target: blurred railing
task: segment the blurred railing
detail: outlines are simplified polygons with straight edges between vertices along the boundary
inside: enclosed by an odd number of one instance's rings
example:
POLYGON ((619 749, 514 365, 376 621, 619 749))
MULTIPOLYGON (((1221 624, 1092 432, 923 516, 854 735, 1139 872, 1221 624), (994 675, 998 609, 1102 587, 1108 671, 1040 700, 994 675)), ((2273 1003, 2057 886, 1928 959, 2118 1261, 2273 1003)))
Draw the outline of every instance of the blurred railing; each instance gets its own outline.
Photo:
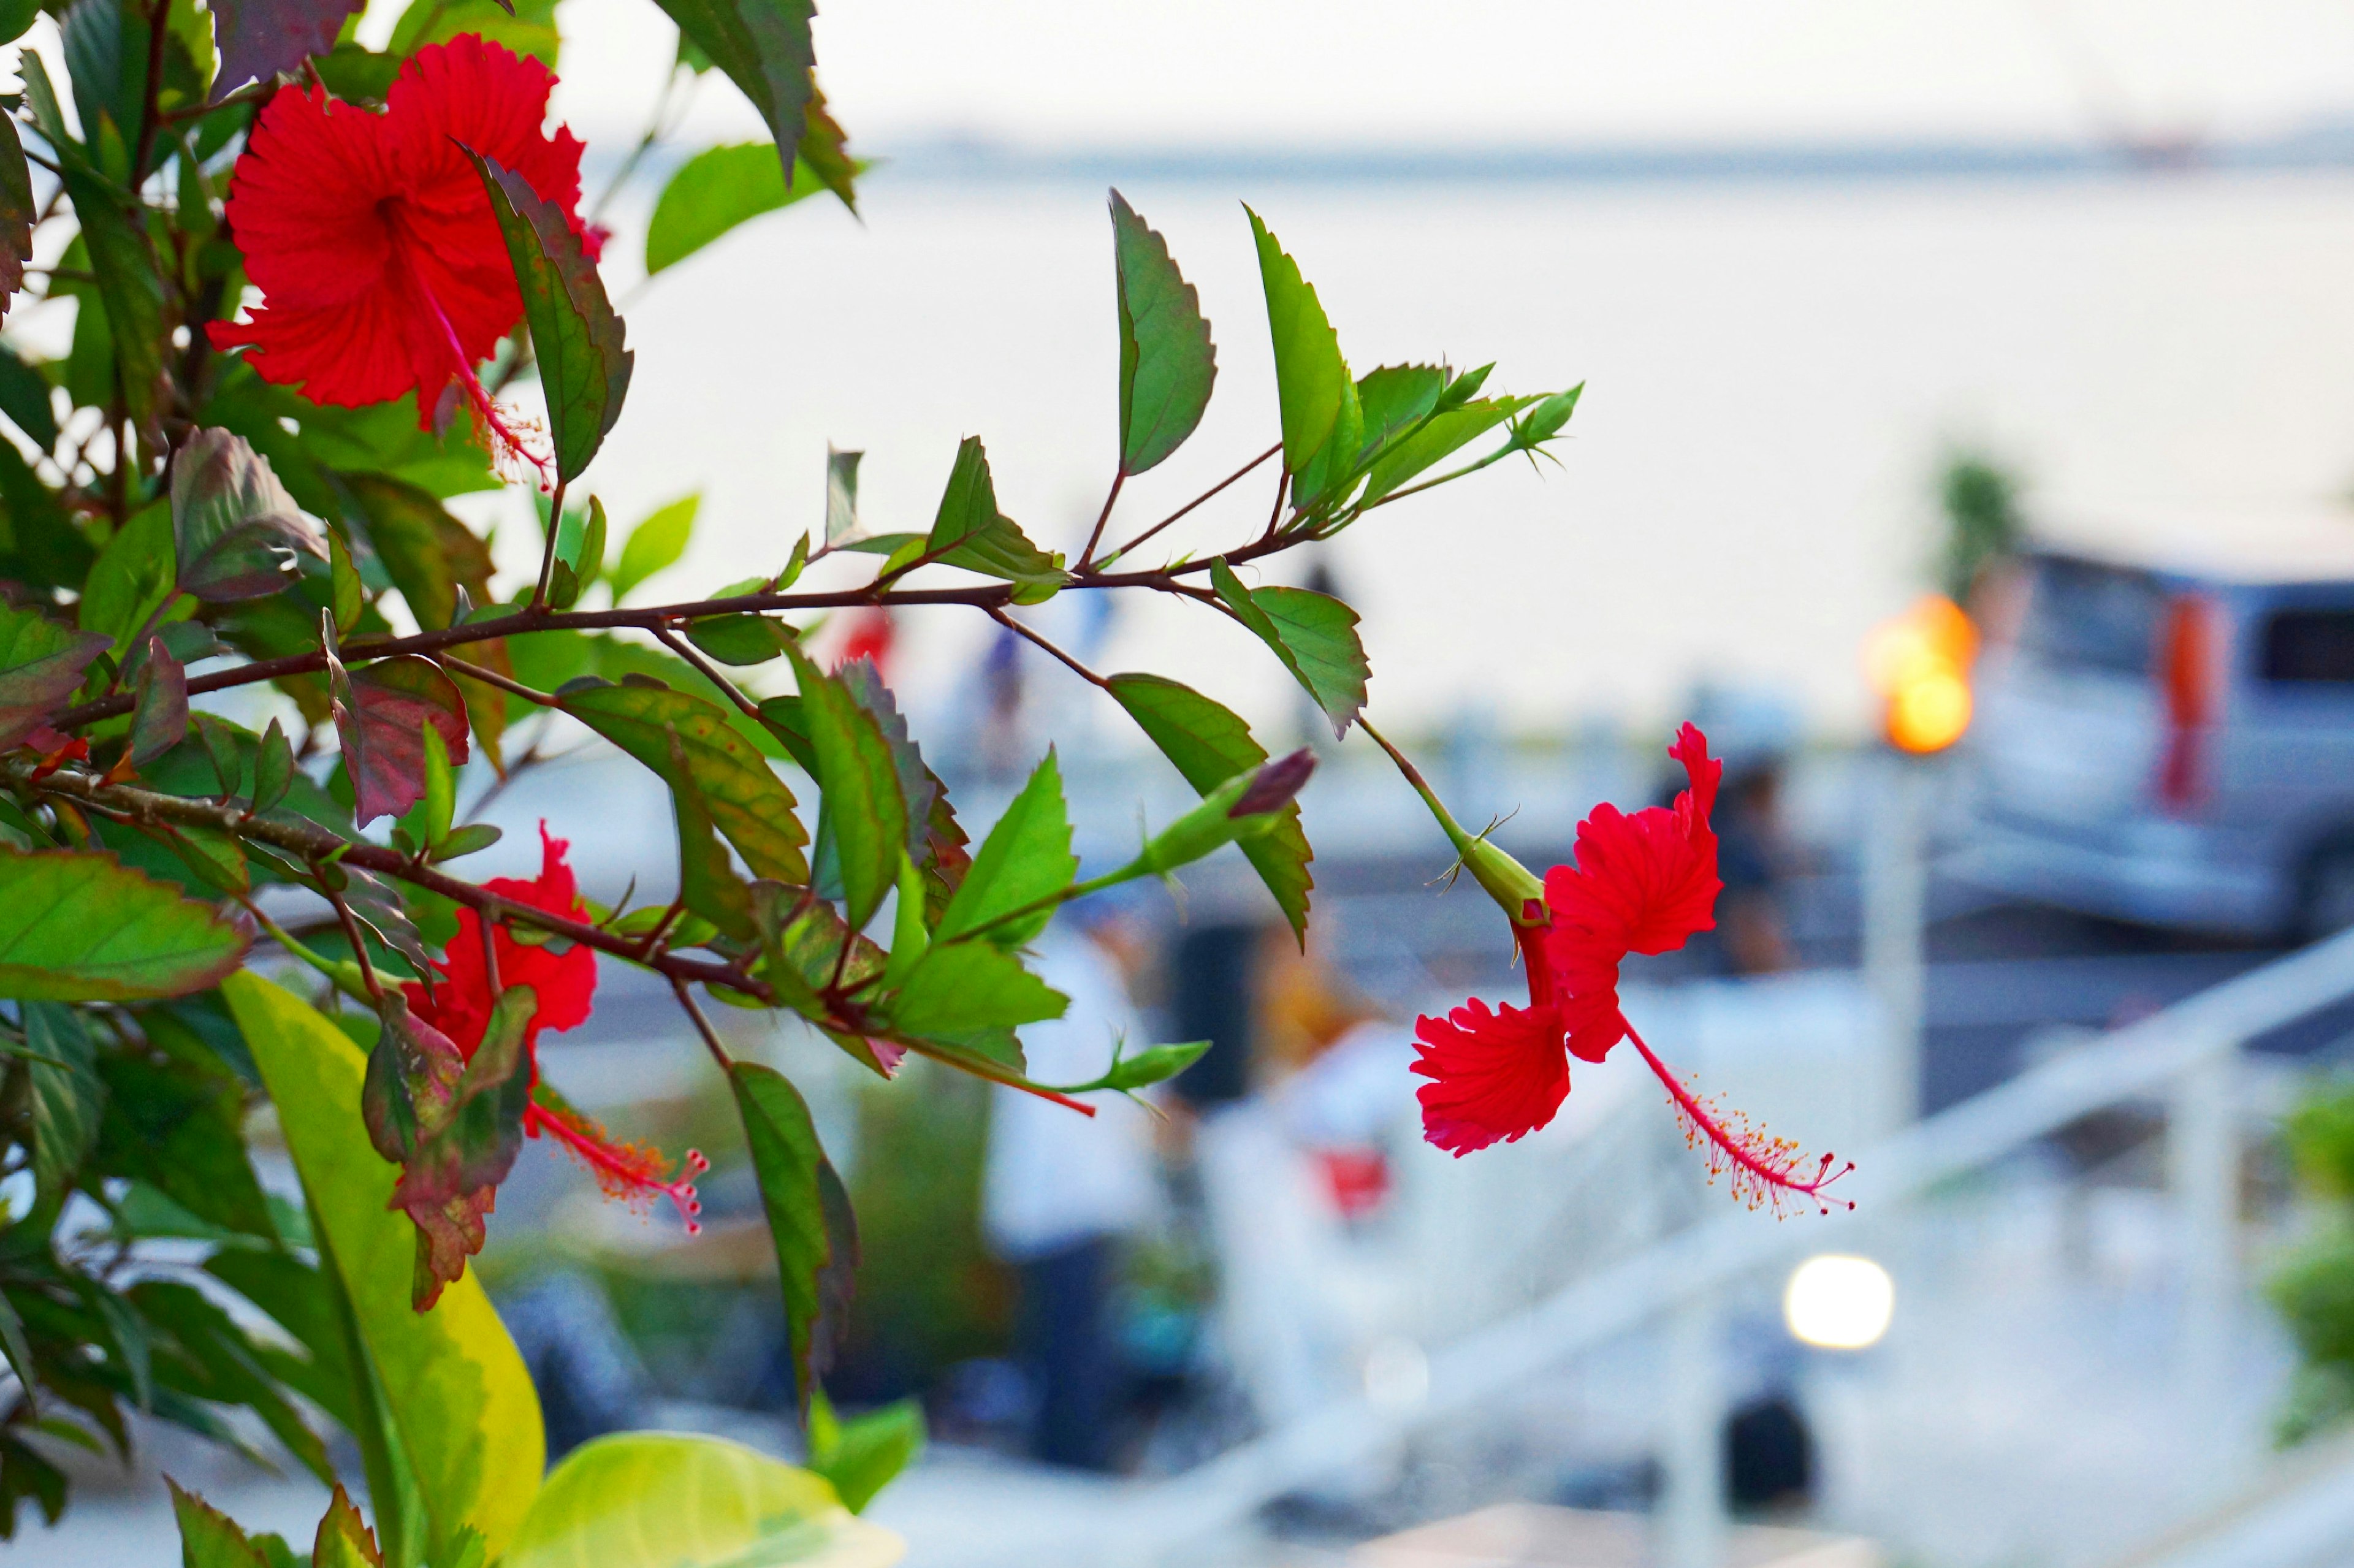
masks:
POLYGON ((1426 1394, 1408 1408, 1353 1396, 1267 1433, 1174 1478, 1136 1489, 1094 1542, 1090 1560, 1153 1563, 1245 1520, 1259 1506, 1381 1457, 1417 1431, 1495 1406, 1570 1358, 1638 1329, 1664 1327, 1671 1354, 1662 1441, 1661 1559, 1670 1568, 1713 1568, 1723 1561, 1726 1527, 1721 1438, 1728 1388, 1721 1371, 1723 1304, 1728 1288, 1797 1255, 1822 1250, 1861 1224, 1889 1225, 1901 1207, 1941 1183, 1990 1165, 2098 1110, 2159 1100, 2167 1108, 2168 1182, 2182 1238, 2179 1361, 2191 1388, 2221 1377, 2237 1302, 2240 1051, 2250 1040, 2354 994, 2354 931, 2264 966, 2086 1044, 1891 1138, 1861 1156, 1850 1191, 1858 1213, 1780 1224, 1743 1211, 1692 1227, 1430 1354, 1426 1394))

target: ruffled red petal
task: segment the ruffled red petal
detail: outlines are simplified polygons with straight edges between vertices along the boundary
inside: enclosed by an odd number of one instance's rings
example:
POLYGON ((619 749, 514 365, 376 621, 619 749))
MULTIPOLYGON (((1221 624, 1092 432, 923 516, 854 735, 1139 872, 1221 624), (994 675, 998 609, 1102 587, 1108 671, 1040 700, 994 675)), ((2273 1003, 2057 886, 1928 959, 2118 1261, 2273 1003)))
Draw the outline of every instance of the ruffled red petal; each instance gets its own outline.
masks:
POLYGON ((1691 784, 1669 809, 1651 807, 1629 815, 1606 803, 1598 806, 1578 827, 1575 866, 1555 866, 1545 878, 1546 901, 1561 942, 1584 939, 1613 961, 1628 951, 1656 955, 1680 948, 1691 933, 1713 927, 1712 907, 1719 890, 1716 839, 1708 821, 1723 764, 1707 757, 1705 736, 1687 723, 1670 754, 1684 763, 1691 784))
MULTIPOLYGON (((517 942, 502 926, 493 927, 500 980, 504 986, 528 985, 535 992, 537 1006, 525 1035, 526 1051, 533 1050, 542 1030, 568 1031, 590 1016, 597 975, 594 951, 581 945, 562 949, 517 942)), ((482 1042, 493 1001, 482 949, 481 918, 472 908, 459 910, 457 932, 437 969, 440 977, 429 994, 420 982, 403 986, 413 1012, 448 1035, 469 1058, 482 1042)), ((583 914, 574 876, 565 858, 569 843, 550 836, 542 823, 543 869, 537 879, 493 878, 483 885, 487 891, 546 912, 576 917, 583 914)))
POLYGON ((1474 998, 1442 1019, 1426 1016, 1416 1019, 1416 1060, 1411 1071, 1433 1081, 1419 1088, 1426 1140, 1459 1157, 1500 1141, 1512 1141, 1549 1123, 1570 1090, 1561 1018, 1552 1007, 1516 1009, 1507 1005, 1494 1012, 1474 998))
POLYGON ((213 323, 207 329, 216 347, 249 346, 254 369, 270 382, 299 387, 314 402, 355 407, 417 392, 420 422, 429 425, 444 387, 487 356, 522 315, 521 297, 485 193, 460 143, 520 173, 542 197, 560 205, 577 232, 581 144, 568 131, 541 132, 554 76, 543 66, 472 34, 417 51, 392 84, 383 115, 334 101, 317 90, 281 90, 264 110, 233 178, 227 213, 263 303, 245 323, 213 323))

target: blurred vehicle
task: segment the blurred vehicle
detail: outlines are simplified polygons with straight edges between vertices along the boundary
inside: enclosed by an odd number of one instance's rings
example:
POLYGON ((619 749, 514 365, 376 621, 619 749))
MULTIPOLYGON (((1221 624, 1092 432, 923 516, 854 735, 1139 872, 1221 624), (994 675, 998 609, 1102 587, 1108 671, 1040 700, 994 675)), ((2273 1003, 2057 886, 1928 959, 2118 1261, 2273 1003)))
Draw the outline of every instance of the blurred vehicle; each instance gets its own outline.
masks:
POLYGON ((1988 643, 1978 674, 1977 719, 1966 742, 1971 825, 1954 869, 1967 880, 1999 891, 2127 921, 2305 940, 2354 925, 2354 514, 2134 521, 2131 535, 2042 533, 1985 584, 1977 600, 1988 643))

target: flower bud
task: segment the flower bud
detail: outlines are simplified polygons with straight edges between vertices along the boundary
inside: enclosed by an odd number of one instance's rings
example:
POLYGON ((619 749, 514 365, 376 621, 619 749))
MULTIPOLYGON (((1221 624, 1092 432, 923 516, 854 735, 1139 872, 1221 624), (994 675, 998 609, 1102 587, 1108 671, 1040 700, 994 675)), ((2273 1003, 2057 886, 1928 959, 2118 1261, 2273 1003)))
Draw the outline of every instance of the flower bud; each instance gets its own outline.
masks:
POLYGON ((1257 836, 1273 829, 1316 767, 1317 759, 1311 749, 1302 749, 1230 778, 1205 796, 1199 804, 1149 841, 1134 863, 1137 872, 1161 874, 1202 858, 1230 842, 1257 836))

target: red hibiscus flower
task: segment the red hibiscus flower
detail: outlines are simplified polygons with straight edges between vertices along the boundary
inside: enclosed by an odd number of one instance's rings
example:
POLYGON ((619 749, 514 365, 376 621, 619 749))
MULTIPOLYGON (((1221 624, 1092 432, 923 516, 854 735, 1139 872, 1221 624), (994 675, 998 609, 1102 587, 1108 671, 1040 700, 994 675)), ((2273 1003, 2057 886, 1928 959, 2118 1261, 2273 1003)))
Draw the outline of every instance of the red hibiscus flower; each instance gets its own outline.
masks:
MULTIPOLYGON (((460 908, 458 927, 431 986, 411 981, 402 987, 410 1011, 419 1020, 439 1030, 471 1061, 487 1029, 496 998, 505 987, 531 986, 537 1002, 525 1031, 525 1054, 535 1092, 538 1083, 536 1044, 542 1030, 570 1030, 589 1017, 597 976, 594 951, 583 946, 557 947, 517 942, 504 924, 492 926, 487 953, 482 922, 474 909, 460 908)), ((676 1205, 694 1234, 700 1205, 690 1178, 709 1167, 699 1152, 688 1151, 684 1173, 673 1178, 660 1150, 613 1139, 598 1123, 567 1107, 548 1106, 536 1092, 523 1117, 526 1134, 552 1136, 583 1162, 609 1194, 638 1205, 665 1195, 676 1205)), ((536 879, 493 878, 483 885, 486 891, 521 905, 577 919, 587 916, 566 856, 569 842, 551 837, 542 822, 543 867, 536 879)))
POLYGON ((541 197, 561 206, 577 233, 581 143, 566 129, 542 132, 553 76, 544 65, 469 34, 418 51, 402 68, 379 114, 331 99, 321 89, 281 89, 265 107, 235 168, 226 214, 263 302, 243 324, 215 321, 207 328, 215 347, 248 346, 249 362, 265 380, 298 387, 313 402, 355 408, 416 393, 421 427, 435 428, 453 383, 501 448, 528 457, 473 370, 523 316, 521 295, 481 177, 464 152, 467 147, 520 174, 541 197))
POLYGON ((1665 1086, 1691 1142, 1708 1147, 1711 1175, 1725 1174, 1736 1196, 1778 1208, 1795 1193, 1827 1207, 1819 1191, 1845 1173, 1828 1153, 1809 1166, 1794 1143, 1770 1135, 1693 1094, 1629 1026, 1618 1007, 1618 967, 1629 952, 1657 955, 1680 948, 1692 932, 1712 927, 1717 892, 1716 841, 1708 821, 1722 771, 1698 728, 1687 723, 1669 753, 1686 768, 1690 785, 1669 809, 1654 807, 1629 815, 1603 803, 1579 825, 1575 864, 1553 867, 1542 883, 1491 843, 1463 832, 1401 753, 1390 751, 1437 818, 1474 876, 1507 910, 1528 976, 1530 1006, 1491 1009, 1475 998, 1441 1018, 1417 1018, 1416 1074, 1431 1080, 1418 1090, 1426 1140, 1458 1156, 1524 1136, 1550 1123, 1570 1089, 1568 1054, 1598 1065, 1622 1038, 1629 1041, 1665 1086))

